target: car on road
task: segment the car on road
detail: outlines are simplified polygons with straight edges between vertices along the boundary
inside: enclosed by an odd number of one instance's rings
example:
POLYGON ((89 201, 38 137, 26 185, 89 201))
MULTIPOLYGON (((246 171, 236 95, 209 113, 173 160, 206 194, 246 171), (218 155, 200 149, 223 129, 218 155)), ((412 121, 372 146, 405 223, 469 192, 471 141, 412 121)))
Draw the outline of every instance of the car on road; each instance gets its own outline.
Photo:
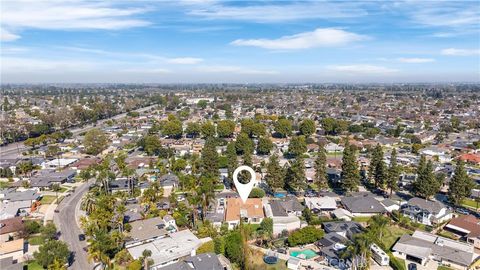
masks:
POLYGON ((412 263, 408 264, 408 270, 417 270, 417 265, 415 263, 412 263))
POLYGON ((80 234, 78 235, 79 241, 85 241, 85 239, 86 239, 84 234, 80 234))
POLYGON ((456 211, 457 213, 465 215, 469 215, 469 211, 467 209, 461 208, 457 208, 456 211))
POLYGON ((54 212, 55 213, 59 213, 61 211, 59 209, 55 209, 54 212))

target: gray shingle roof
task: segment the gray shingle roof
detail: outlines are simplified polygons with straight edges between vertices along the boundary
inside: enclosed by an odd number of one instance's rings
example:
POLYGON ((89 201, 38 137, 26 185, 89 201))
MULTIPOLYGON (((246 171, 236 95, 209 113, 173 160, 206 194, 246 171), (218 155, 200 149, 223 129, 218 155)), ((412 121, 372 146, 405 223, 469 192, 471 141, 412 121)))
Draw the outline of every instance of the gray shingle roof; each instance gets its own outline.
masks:
POLYGON ((381 205, 375 198, 368 196, 364 196, 366 197, 344 197, 340 200, 346 209, 353 213, 382 213, 386 211, 383 205, 381 205))
POLYGON ((414 197, 408 201, 408 205, 413 206, 415 206, 428 211, 428 212, 436 214, 440 212, 441 209, 445 208, 444 204, 438 201, 433 201, 422 199, 423 198, 414 197))
POLYGON ((222 270, 224 269, 219 260, 216 254, 212 253, 205 253, 194 256, 190 256, 186 258, 182 261, 163 267, 162 266, 162 270, 222 270))

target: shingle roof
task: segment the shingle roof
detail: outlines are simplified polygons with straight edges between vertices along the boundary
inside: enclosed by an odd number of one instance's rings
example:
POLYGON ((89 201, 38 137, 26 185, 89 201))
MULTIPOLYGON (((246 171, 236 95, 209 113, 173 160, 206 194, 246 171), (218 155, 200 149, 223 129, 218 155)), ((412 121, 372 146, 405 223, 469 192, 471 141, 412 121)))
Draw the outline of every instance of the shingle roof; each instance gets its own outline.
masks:
POLYGON ((190 256, 186 258, 182 261, 163 267, 162 266, 162 270, 223 270, 223 267, 220 262, 216 254, 212 253, 205 253, 194 256, 190 256))
POLYGON ((341 200, 342 203, 347 209, 348 210, 353 213, 382 213, 386 211, 383 205, 381 205, 375 198, 368 196, 364 196, 366 197, 343 197, 341 200))
POLYGON ((441 209, 445 208, 444 204, 438 201, 433 201, 422 199, 423 198, 413 197, 415 198, 411 198, 408 202, 408 205, 413 206, 415 206, 428 211, 431 213, 435 214, 439 213, 441 209))

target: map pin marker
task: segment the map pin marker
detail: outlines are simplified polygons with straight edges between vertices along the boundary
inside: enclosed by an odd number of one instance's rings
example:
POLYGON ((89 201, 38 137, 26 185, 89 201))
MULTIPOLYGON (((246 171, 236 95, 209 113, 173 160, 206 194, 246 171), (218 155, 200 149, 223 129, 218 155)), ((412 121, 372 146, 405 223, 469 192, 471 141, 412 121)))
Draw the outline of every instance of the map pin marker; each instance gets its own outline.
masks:
POLYGON ((255 176, 256 176, 255 172, 251 167, 243 165, 239 167, 234 171, 233 176, 233 180, 236 188, 243 202, 244 203, 245 203, 254 185, 255 181, 255 176), (249 172, 251 176, 250 180, 247 184, 243 184, 238 181, 238 174, 244 170, 245 170, 249 172))

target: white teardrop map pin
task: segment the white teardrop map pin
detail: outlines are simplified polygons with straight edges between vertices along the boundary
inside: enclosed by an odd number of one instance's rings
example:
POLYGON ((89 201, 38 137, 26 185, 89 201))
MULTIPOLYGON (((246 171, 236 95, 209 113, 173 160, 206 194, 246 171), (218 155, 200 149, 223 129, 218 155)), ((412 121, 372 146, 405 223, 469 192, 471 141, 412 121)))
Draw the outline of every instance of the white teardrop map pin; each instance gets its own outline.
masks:
POLYGON ((256 176, 255 172, 251 167, 243 165, 239 167, 234 171, 233 176, 233 180, 236 188, 243 202, 244 203, 245 203, 254 185, 256 180, 256 176), (245 170, 249 172, 251 176, 250 180, 247 184, 243 184, 238 181, 238 174, 244 170, 245 170))

